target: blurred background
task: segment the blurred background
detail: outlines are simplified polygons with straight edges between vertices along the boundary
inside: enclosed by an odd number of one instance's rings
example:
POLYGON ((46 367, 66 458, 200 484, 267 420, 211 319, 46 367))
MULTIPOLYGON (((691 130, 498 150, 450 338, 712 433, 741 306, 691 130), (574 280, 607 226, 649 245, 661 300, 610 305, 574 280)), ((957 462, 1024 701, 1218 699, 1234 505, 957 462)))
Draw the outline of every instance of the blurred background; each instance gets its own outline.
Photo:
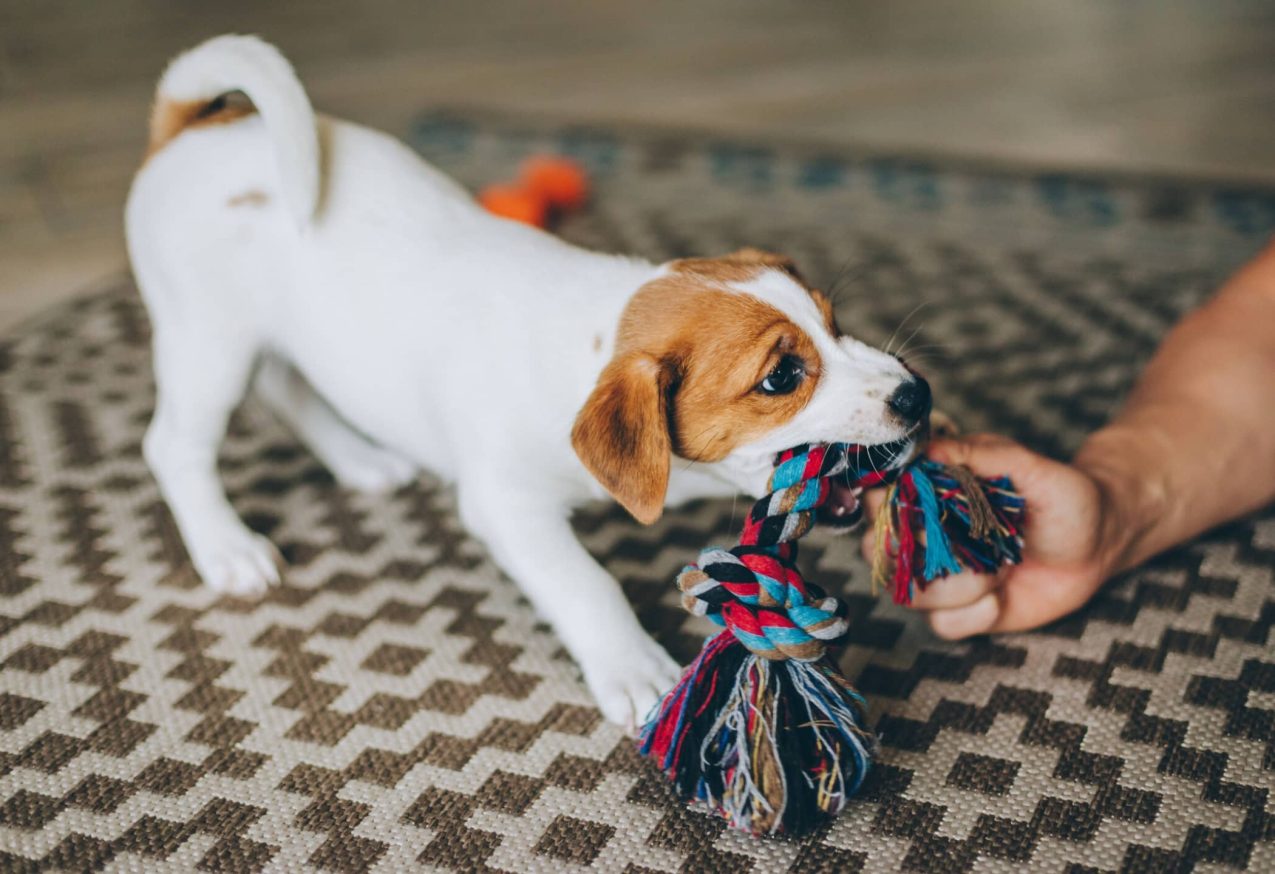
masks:
POLYGON ((862 145, 881 151, 950 155, 1029 165, 1275 181, 1275 4, 1253 0, 993 0, 886 2, 879 0, 646 0, 625 4, 588 0, 426 2, 422 0, 344 0, 177 2, 173 0, 0 0, 0 330, 124 268, 120 213, 131 175, 140 160, 152 87, 168 57, 208 36, 227 31, 260 33, 292 58, 318 109, 402 134, 422 110, 442 106, 542 115, 569 121, 616 122, 778 139, 862 145))

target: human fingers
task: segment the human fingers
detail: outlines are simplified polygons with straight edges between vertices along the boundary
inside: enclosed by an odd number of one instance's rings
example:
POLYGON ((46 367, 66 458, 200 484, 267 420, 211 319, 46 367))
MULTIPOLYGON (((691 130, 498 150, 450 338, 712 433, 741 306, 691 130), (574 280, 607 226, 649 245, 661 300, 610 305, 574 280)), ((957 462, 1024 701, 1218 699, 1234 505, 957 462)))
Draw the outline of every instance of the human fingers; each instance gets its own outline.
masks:
POLYGON ((998 585, 997 575, 964 572, 931 581, 924 589, 918 589, 914 594, 909 606, 926 611, 956 609, 970 605, 990 592, 998 585))
POLYGON ((951 465, 963 465, 978 475, 991 478, 1006 475, 1022 475, 1025 469, 1032 469, 1040 458, 1022 445, 1002 436, 994 434, 976 434, 953 440, 935 440, 927 449, 927 455, 937 461, 951 465))
POLYGON ((979 634, 1021 631, 1036 628, 1062 618, 1083 606, 1102 583, 1101 577, 1081 577, 1038 570, 1029 574, 1022 574, 1016 569, 1009 569, 1005 581, 968 604, 950 609, 933 609, 926 617, 935 634, 946 639, 958 639, 979 634))
POLYGON ((993 590, 986 593, 969 604, 953 609, 934 610, 929 612, 926 617, 931 629, 936 636, 949 640, 957 640, 991 631, 999 619, 1001 607, 997 592, 993 590))

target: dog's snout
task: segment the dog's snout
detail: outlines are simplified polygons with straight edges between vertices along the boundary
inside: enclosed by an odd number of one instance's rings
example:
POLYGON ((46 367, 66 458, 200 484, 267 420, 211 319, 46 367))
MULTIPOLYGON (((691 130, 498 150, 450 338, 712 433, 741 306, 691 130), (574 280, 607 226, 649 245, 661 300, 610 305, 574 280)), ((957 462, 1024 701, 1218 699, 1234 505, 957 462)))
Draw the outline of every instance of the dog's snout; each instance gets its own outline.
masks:
POLYGON ((927 381, 919 376, 900 384, 887 400, 887 405, 898 418, 909 424, 913 424, 922 421, 931 412, 932 398, 931 390, 927 381))

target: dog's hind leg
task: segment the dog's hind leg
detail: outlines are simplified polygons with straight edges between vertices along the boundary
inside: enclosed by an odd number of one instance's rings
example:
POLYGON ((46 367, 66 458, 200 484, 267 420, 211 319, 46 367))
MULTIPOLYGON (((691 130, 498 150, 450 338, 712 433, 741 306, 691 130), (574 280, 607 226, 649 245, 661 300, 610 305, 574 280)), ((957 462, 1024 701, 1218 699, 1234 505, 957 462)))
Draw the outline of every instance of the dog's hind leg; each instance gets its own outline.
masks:
POLYGON ((256 355, 255 341, 234 330, 213 330, 207 325, 176 324, 170 319, 156 319, 154 346, 157 406, 144 441, 144 454, 178 526, 197 573, 207 585, 217 590, 241 595, 261 593, 268 585, 278 582, 281 559, 271 542, 247 528, 232 508, 219 481, 216 457, 229 417, 246 390, 256 355))
POLYGON ((265 355, 259 366, 254 384, 255 391, 279 417, 316 456, 342 485, 365 492, 381 492, 390 491, 415 479, 420 470, 412 461, 376 443, 358 431, 337 413, 290 364, 272 355, 265 355))

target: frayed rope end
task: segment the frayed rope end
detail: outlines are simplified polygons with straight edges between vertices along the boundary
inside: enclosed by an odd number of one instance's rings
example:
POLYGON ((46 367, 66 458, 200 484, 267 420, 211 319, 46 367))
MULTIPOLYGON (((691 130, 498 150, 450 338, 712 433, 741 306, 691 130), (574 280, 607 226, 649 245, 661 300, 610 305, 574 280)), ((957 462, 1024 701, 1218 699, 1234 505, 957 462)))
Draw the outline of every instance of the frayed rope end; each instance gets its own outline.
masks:
POLYGON ((933 580, 966 570, 989 574, 1003 565, 1021 563, 1023 542, 1021 533, 1026 511, 1024 499, 1014 491, 1009 478, 981 479, 962 466, 947 466, 925 458, 908 466, 887 491, 885 504, 877 516, 873 562, 873 583, 892 586, 896 603, 910 603, 918 587, 923 590, 933 580), (924 532, 924 542, 915 534, 924 532), (887 570, 893 561, 893 572, 887 570))
POLYGON ((875 738, 863 724, 865 703, 825 655, 815 661, 771 660, 754 655, 727 631, 712 638, 673 690, 666 694, 639 736, 640 751, 654 760, 673 781, 680 796, 705 802, 735 827, 757 834, 804 835, 838 815, 863 782, 875 749, 875 738))

